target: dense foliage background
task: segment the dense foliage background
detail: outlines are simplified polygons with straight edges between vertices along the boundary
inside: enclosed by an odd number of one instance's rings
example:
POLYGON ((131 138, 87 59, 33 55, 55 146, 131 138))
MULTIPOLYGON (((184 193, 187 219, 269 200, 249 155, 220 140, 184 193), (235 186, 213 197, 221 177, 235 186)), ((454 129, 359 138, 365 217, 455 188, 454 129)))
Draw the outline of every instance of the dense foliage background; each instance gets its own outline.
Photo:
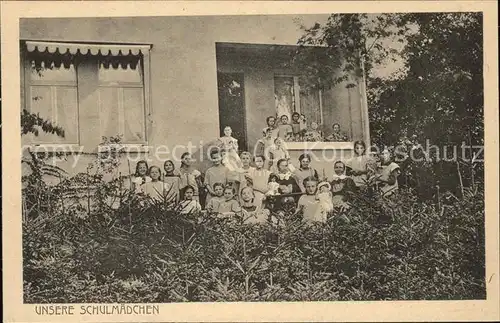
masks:
MULTIPOLYGON (((329 87, 349 78, 349 75, 366 76, 367 90, 372 144, 382 147, 404 145, 411 147, 421 147, 429 167, 418 171, 414 169, 404 176, 412 174, 413 178, 409 179, 420 186, 419 192, 424 194, 430 190, 433 194, 437 185, 456 194, 462 194, 462 186, 473 186, 484 178, 484 164, 479 159, 484 158, 484 153, 470 146, 484 147, 483 56, 483 33, 482 12, 461 12, 454 13, 362 14, 333 14, 324 25, 317 24, 304 29, 304 35, 299 41, 299 48, 294 63, 307 72, 302 81, 313 87, 329 87), (307 45, 319 45, 328 47, 327 53, 319 56, 307 45), (340 65, 342 73, 333 73, 340 65), (466 146, 465 152, 462 156, 462 143, 466 146), (432 144, 437 148, 429 148, 432 144)), ((419 163, 412 162, 414 168, 419 163)))
MULTIPOLYGON (((354 197, 353 207, 345 213, 335 215, 327 224, 307 225, 299 221, 287 221, 283 226, 243 224, 238 218, 224 220, 211 216, 180 216, 176 210, 166 210, 164 205, 142 203, 121 189, 122 178, 104 181, 102 176, 117 167, 119 152, 112 149, 104 156, 98 155, 86 173, 71 177, 45 161, 48 156, 29 152, 23 159, 32 172, 23 176, 23 221, 24 301, 28 303, 67 302, 168 302, 191 301, 392 300, 407 299, 482 299, 486 298, 484 262, 484 183, 483 164, 470 148, 464 157, 442 161, 443 148, 462 144, 483 145, 482 17, 480 13, 369 14, 332 15, 326 24, 304 29, 304 35, 299 41, 301 47, 292 63, 301 65, 306 72, 304 78, 312 88, 332 86, 352 73, 366 76, 372 135, 375 144, 405 146, 401 161, 400 194, 394 199, 383 198, 369 190, 354 197), (377 67, 392 60, 401 62, 401 69, 383 77, 375 73, 377 67), (327 45, 326 55, 319 56, 305 45, 327 45), (425 152, 426 140, 439 147, 441 155, 425 152), (59 177, 59 185, 48 186, 43 179, 47 175, 59 177), (426 157, 419 161, 407 157, 412 154, 426 157), (341 66, 344 74, 330 73, 341 66)), ((64 135, 63 129, 25 111, 22 118, 22 134, 46 131, 64 135)))

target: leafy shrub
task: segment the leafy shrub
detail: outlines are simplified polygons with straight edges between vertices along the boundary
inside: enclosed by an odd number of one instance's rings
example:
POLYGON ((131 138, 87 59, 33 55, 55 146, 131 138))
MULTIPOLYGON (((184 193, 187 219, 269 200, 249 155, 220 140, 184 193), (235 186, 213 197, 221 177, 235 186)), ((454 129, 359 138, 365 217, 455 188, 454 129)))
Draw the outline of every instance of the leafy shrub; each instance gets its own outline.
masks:
POLYGON ((239 218, 222 219, 210 214, 196 215, 182 215, 174 208, 167 208, 161 203, 146 203, 140 198, 124 198, 119 209, 96 209, 84 216, 67 209, 59 209, 56 214, 42 213, 35 217, 28 217, 23 224, 24 298, 25 303, 68 302, 176 302, 199 301, 297 301, 433 299, 485 299, 484 266, 484 201, 482 191, 478 190, 439 206, 432 201, 422 202, 410 191, 403 191, 395 198, 383 198, 374 194, 358 194, 354 199, 354 206, 345 213, 333 215, 327 223, 310 225, 297 221, 287 221, 283 226, 243 224, 239 218))

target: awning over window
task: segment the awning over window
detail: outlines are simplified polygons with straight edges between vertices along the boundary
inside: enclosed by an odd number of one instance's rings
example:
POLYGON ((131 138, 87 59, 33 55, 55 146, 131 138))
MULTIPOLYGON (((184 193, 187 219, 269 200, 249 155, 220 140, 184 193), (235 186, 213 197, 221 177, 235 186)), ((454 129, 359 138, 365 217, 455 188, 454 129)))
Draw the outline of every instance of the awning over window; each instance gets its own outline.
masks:
POLYGON ((151 46, 147 45, 125 45, 103 44, 68 43, 64 42, 55 42, 33 41, 26 41, 26 44, 28 52, 50 53, 52 54, 57 52, 60 54, 75 54, 79 53, 83 55, 91 54, 89 55, 116 56, 125 56, 130 55, 137 56, 149 52, 151 46))

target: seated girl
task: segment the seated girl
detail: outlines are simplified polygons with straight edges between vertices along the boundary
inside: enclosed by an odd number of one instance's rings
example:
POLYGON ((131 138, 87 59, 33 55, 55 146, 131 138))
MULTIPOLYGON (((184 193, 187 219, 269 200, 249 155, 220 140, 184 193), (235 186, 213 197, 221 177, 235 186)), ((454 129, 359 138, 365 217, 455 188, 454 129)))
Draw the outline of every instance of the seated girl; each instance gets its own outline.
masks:
POLYGON ((224 186, 222 183, 218 182, 213 185, 214 195, 207 204, 206 206, 206 210, 210 213, 215 212, 217 212, 219 208, 220 202, 223 201, 224 190, 224 186))
POLYGON ((297 184, 297 179, 296 174, 291 172, 289 168, 289 164, 288 160, 284 159, 282 159, 277 162, 277 173, 274 173, 277 175, 278 179, 278 183, 281 185, 291 185, 292 189, 292 193, 296 193, 300 192, 300 188, 297 184))
POLYGON ((322 133, 319 129, 319 127, 318 123, 313 121, 312 123, 311 121, 310 129, 305 133, 304 137, 304 141, 313 142, 319 142, 323 141, 323 137, 322 133))
POLYGON ((373 165, 373 161, 371 157, 367 154, 366 144, 362 141, 356 141, 354 144, 354 155, 351 159, 346 162, 346 174, 351 177, 354 183, 357 188, 364 187, 367 185, 368 178, 374 172, 373 165))
POLYGON ((320 201, 316 198, 318 180, 313 177, 308 177, 303 181, 303 185, 305 188, 305 195, 300 196, 295 214, 303 213, 303 221, 308 223, 319 222, 326 222, 326 213, 322 212, 320 201))
POLYGON ((195 199, 194 194, 195 190, 193 186, 187 185, 189 186, 184 187, 181 193, 182 193, 183 199, 179 204, 178 209, 179 207, 180 214, 190 214, 199 213, 201 210, 201 206, 199 202, 195 199))
POLYGON ((329 135, 326 140, 332 142, 344 142, 349 141, 349 140, 348 136, 341 132, 340 124, 336 123, 334 123, 332 127, 334 129, 333 130, 332 134, 329 135))
POLYGON ((163 181, 169 185, 170 185, 170 190, 167 195, 167 200, 171 200, 177 202, 178 202, 180 198, 180 178, 179 176, 175 174, 175 166, 172 160, 166 160, 164 163, 164 167, 165 173, 163 181))
POLYGON ((383 196, 390 196, 397 192, 398 188, 398 177, 400 174, 400 170, 399 165, 392 161, 392 154, 388 150, 384 150, 381 154, 380 158, 381 162, 381 166, 377 172, 378 178, 377 176, 378 186, 380 191, 383 196))
POLYGON ((327 214, 333 211, 333 205, 332 198, 331 185, 327 182, 322 182, 318 184, 317 194, 316 198, 317 198, 321 206, 322 212, 326 213, 327 214))
POLYGON ((249 187, 244 187, 240 193, 241 197, 241 210, 243 218, 243 223, 266 223, 268 220, 270 214, 269 210, 263 208, 255 205, 254 200, 255 197, 253 189, 249 187))
POLYGON ((236 213, 240 212, 241 210, 240 204, 235 199, 235 195, 236 193, 234 187, 231 185, 226 185, 224 188, 223 198, 222 199, 219 203, 219 205, 216 212, 222 215, 226 216, 233 215, 236 213))

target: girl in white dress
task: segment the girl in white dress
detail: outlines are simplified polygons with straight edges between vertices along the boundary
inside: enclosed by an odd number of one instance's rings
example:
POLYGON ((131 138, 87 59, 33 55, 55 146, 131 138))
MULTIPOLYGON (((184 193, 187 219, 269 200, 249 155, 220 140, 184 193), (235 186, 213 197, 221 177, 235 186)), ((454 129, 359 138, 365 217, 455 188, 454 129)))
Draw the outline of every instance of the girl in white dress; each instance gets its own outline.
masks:
POLYGON ((222 161, 223 165, 227 167, 231 171, 237 171, 241 169, 242 165, 241 160, 238 154, 238 141, 232 135, 232 131, 231 127, 227 126, 224 129, 224 136, 220 137, 219 140, 222 148, 225 152, 224 160, 222 161))
POLYGON ((327 182, 322 182, 318 184, 317 198, 319 201, 321 206, 322 212, 326 213, 327 214, 333 211, 333 205, 332 198, 331 185, 327 182))
POLYGON ((151 181, 145 183, 140 186, 141 193, 153 200, 157 202, 167 202, 166 198, 169 191, 170 193, 171 185, 166 183, 161 180, 161 171, 159 167, 155 166, 151 166, 149 170, 151 181))
POLYGON ((267 160, 264 166, 265 169, 269 170, 273 163, 271 155, 271 150, 273 149, 274 141, 275 137, 272 136, 272 130, 269 126, 263 129, 263 137, 257 141, 254 150, 254 156, 264 156, 267 160))
POLYGON ((265 194, 268 190, 268 185, 269 177, 272 173, 264 167, 266 159, 263 155, 258 155, 254 157, 254 161, 256 168, 252 175, 252 187, 254 191, 254 204, 258 207, 262 207, 262 203, 265 197, 265 194))
POLYGON ((136 193, 140 193, 141 191, 141 185, 147 183, 151 181, 151 179, 149 175, 149 168, 148 164, 145 160, 137 161, 135 174, 131 177, 131 190, 136 193))

